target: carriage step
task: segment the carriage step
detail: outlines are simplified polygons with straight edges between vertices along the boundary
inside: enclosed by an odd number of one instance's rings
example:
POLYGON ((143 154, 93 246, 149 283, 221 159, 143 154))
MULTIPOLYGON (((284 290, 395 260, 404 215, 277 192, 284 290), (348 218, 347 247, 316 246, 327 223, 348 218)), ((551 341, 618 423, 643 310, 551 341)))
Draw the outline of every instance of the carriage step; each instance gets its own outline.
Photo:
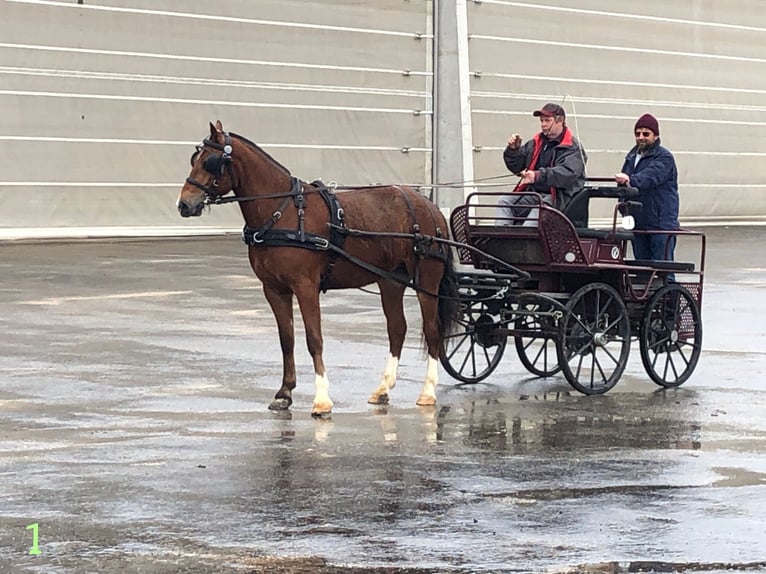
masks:
POLYGON ((487 287, 505 287, 518 288, 520 278, 516 275, 493 273, 458 273, 458 282, 461 287, 470 287, 474 286, 487 287))

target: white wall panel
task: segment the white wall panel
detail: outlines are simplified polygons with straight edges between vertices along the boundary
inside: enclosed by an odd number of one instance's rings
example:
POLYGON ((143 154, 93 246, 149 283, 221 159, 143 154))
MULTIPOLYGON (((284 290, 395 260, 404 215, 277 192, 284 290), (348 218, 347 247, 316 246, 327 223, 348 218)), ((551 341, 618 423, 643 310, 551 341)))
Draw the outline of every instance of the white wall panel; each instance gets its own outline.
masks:
POLYGON ((144 1, 140 0, 74 1, 0 0, 0 108, 0 154, 15 168, 0 175, 0 228, 90 226, 239 226, 242 222, 236 207, 217 207, 197 221, 180 220, 173 203, 189 169, 188 159, 196 144, 208 133, 208 122, 221 118, 226 128, 258 142, 298 177, 350 184, 381 182, 423 182, 430 172, 431 77, 431 2, 424 0, 294 0, 144 1))
POLYGON ((625 152, 633 145, 632 127, 636 119, 647 111, 659 118, 663 144, 674 152, 679 168, 682 219, 766 217, 766 104, 766 16, 762 2, 750 0, 687 0, 632 3, 603 0, 533 0, 526 2, 485 0, 469 4, 469 20, 474 146, 482 150, 475 154, 477 178, 503 174, 502 151, 509 134, 518 130, 526 139, 538 131, 539 122, 529 114, 547 101, 560 102, 568 111, 568 122, 589 152, 588 173, 593 176, 610 176, 620 169, 625 152))

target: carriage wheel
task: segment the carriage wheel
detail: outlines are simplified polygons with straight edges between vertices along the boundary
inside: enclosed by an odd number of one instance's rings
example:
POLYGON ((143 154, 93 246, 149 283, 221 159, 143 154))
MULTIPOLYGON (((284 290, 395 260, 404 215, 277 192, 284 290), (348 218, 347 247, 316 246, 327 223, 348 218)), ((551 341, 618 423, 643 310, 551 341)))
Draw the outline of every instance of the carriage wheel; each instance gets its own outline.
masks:
POLYGON ((618 382, 627 364, 630 348, 631 327, 627 309, 624 302, 616 290, 608 285, 600 283, 592 283, 577 290, 567 304, 565 313, 559 327, 560 343, 558 347, 559 364, 568 382, 577 390, 588 395, 605 393, 618 382))
MULTIPOLYGON (((558 334, 552 317, 532 315, 522 315, 515 321, 515 329, 529 333, 528 335, 515 335, 514 340, 519 359, 528 372, 540 377, 550 377, 559 372, 560 368, 558 361, 557 344, 558 334)), ((537 311, 543 310, 543 307, 536 305, 529 305, 526 310, 537 311)))
POLYGON ((485 379, 495 370, 501 359, 507 343, 506 335, 498 332, 502 326, 499 316, 490 312, 484 302, 466 301, 461 303, 461 314, 457 322, 463 327, 463 331, 450 336, 445 341, 445 352, 440 358, 441 364, 452 377, 464 383, 476 383, 485 379))
POLYGON ((661 288, 653 295, 644 311, 641 324, 639 343, 642 362, 647 373, 652 380, 659 385, 670 388, 680 386, 690 377, 696 366, 701 352, 702 328, 699 307, 689 291, 679 284, 670 284, 661 288))

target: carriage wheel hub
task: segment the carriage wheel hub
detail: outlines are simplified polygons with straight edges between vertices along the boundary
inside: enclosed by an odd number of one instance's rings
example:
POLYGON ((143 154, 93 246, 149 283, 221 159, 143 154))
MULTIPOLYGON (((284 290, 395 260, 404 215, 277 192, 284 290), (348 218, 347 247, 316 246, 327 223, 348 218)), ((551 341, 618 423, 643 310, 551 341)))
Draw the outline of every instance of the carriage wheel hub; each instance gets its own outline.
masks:
POLYGON ((593 335, 593 340, 596 345, 601 347, 605 347, 608 341, 606 334, 602 332, 598 332, 593 335))

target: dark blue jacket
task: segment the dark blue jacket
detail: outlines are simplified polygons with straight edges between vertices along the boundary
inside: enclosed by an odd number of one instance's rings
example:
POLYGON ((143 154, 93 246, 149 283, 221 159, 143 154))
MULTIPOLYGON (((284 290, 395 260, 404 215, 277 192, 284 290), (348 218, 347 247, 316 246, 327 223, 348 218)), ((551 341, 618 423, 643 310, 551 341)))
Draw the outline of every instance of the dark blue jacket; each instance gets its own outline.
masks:
POLYGON ((658 137, 655 144, 644 153, 636 166, 635 161, 637 153, 637 146, 630 150, 625 159, 622 172, 630 176, 630 186, 637 188, 641 195, 637 198, 643 205, 640 213, 635 216, 635 229, 674 230, 679 228, 678 216, 679 212, 679 203, 677 167, 672 153, 660 144, 658 137))

